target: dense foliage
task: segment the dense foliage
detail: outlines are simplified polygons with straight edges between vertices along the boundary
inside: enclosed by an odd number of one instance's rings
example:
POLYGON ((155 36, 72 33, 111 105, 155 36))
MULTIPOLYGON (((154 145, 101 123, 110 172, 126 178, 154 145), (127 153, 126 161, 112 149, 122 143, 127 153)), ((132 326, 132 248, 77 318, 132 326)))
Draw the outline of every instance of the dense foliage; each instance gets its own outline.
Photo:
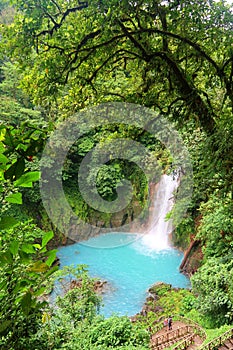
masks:
MULTIPOLYGON (((232 324, 233 302, 232 266, 233 248, 233 86, 233 39, 232 35, 233 7, 224 1, 218 2, 210 0, 129 1, 105 0, 82 1, 44 0, 0 0, 0 189, 1 207, 0 228, 0 324, 1 346, 5 349, 77 349, 107 349, 112 347, 127 350, 135 349, 142 350, 148 348, 148 332, 138 324, 134 325, 126 318, 113 317, 106 320, 98 315, 99 300, 93 289, 93 282, 81 267, 75 278, 83 280, 82 289, 72 289, 58 301, 57 309, 51 310, 47 302, 40 299, 57 268, 54 264, 56 253, 48 244, 59 241, 58 232, 45 214, 41 201, 38 183, 40 157, 47 138, 59 123, 84 108, 104 102, 121 101, 137 103, 156 111, 175 124, 192 157, 194 176, 194 189, 191 203, 185 217, 174 232, 174 241, 185 249, 191 239, 199 240, 203 255, 202 265, 191 279, 193 294, 181 293, 177 296, 170 294, 177 304, 177 312, 185 313, 209 327, 232 324)), ((77 172, 84 156, 95 146, 107 142, 111 151, 111 142, 116 138, 128 138, 141 143, 156 156, 163 172, 171 172, 172 156, 165 146, 146 131, 122 125, 103 125, 88 132, 73 145, 67 157, 62 174, 65 191, 72 208, 82 219, 111 223, 112 215, 98 213, 85 203, 77 187, 77 172)), ((107 201, 112 202, 117 196, 116 188, 126 179, 132 183, 134 196, 131 205, 145 206, 149 186, 142 171, 132 162, 114 158, 101 168, 96 179, 98 192, 107 201)), ((166 298, 162 302, 166 312, 175 307, 166 298)), ((91 184, 95 175, 93 168, 87 179, 91 184)))
POLYGON ((52 273, 56 271, 57 267, 52 265, 56 257, 56 251, 53 250, 47 251, 46 246, 53 235, 52 231, 46 234, 30 223, 25 223, 1 232, 0 276, 1 293, 0 296, 0 309, 1 321, 0 328, 1 338, 0 342, 1 348, 8 349, 21 349, 28 348, 28 343, 30 338, 36 331, 41 320, 42 310, 46 305, 39 297, 45 292, 47 280, 52 273))

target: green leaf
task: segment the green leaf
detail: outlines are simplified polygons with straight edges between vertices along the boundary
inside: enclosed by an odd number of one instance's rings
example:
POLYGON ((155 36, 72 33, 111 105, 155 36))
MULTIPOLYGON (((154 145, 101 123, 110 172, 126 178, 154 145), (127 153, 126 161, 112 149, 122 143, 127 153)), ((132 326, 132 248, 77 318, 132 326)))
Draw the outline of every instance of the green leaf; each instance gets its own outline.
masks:
POLYGON ((40 172, 39 171, 35 171, 33 172, 29 172, 24 174, 14 183, 17 188, 17 186, 26 187, 32 187, 32 183, 39 180, 40 176, 40 172))
POLYGON ((39 288, 39 289, 35 291, 34 296, 39 296, 43 294, 45 292, 46 288, 47 287, 43 287, 39 288))
POLYGON ((46 233, 45 234, 42 240, 42 247, 43 249, 52 238, 53 238, 54 234, 52 231, 50 231, 46 233))
POLYGON ((2 280, 0 283, 0 290, 2 291, 7 289, 7 285, 5 280, 2 280))
POLYGON ((10 203, 18 204, 22 204, 22 194, 18 192, 19 193, 14 193, 9 195, 9 196, 6 197, 6 201, 10 203))
POLYGON ((53 250, 49 251, 48 257, 46 261, 46 263, 49 267, 53 264, 56 259, 56 256, 57 250, 53 250))
MULTIPOLYGON (((5 147, 2 141, 0 141, 0 150, 1 154, 5 152, 5 147)), ((2 133, 0 129, 0 140, 2 140, 2 133)))
POLYGON ((5 251, 7 252, 0 253, 0 264, 3 265, 7 264, 11 264, 13 261, 12 255, 10 251, 5 251))
POLYGON ((5 155, 1 154, 0 155, 0 163, 2 164, 6 164, 8 161, 8 159, 5 155))
POLYGON ((32 244, 26 243, 24 244, 23 244, 21 249, 22 249, 23 252, 31 254, 29 253, 35 253, 35 250, 32 244))
POLYGON ((54 266, 50 269, 49 269, 45 275, 46 279, 47 278, 59 269, 59 267, 58 266, 54 266))
POLYGON ((25 315, 28 315, 30 311, 31 307, 32 300, 32 296, 30 292, 27 292, 23 297, 21 301, 21 304, 22 310, 25 315))
POLYGON ((19 280, 18 284, 17 282, 15 286, 15 287, 12 292, 13 292, 14 296, 15 295, 20 291, 22 293, 25 288, 29 288, 27 287, 31 285, 31 280, 27 280, 25 279, 21 281, 19 280))
POLYGON ((37 244, 33 244, 33 246, 37 249, 41 249, 41 245, 36 243, 37 244))
POLYGON ((19 255, 21 259, 21 262, 25 264, 26 264, 30 263, 31 259, 30 255, 27 253, 21 250, 19 250, 19 255))
POLYGON ((0 230, 5 230, 10 228, 16 225, 18 222, 17 220, 10 216, 4 216, 6 217, 2 217, 0 221, 0 230))
POLYGON ((4 333, 7 328, 9 327, 12 322, 13 321, 8 320, 6 320, 0 323, 0 334, 4 333))
POLYGON ((5 179, 16 180, 20 178, 24 171, 25 167, 25 162, 24 158, 20 158, 7 169, 4 174, 5 179))
POLYGON ((18 252, 19 246, 19 242, 17 241, 12 241, 9 248, 10 251, 13 255, 14 257, 18 252))
POLYGON ((47 266, 44 262, 40 261, 36 261, 29 269, 30 272, 44 272, 48 270, 48 264, 47 266))

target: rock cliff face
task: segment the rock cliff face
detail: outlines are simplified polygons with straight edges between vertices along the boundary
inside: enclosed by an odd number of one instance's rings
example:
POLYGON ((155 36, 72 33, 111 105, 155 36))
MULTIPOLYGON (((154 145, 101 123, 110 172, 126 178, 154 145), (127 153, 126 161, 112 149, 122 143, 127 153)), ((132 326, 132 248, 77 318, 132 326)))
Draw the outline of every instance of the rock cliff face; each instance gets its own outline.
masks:
POLYGON ((121 211, 117 212, 103 218, 103 215, 97 213, 90 218, 87 222, 90 225, 87 225, 81 221, 72 225, 72 222, 69 226, 69 231, 67 237, 63 237, 62 244, 64 245, 75 242, 82 241, 86 240, 90 238, 98 235, 102 233, 115 232, 119 231, 120 232, 142 232, 146 221, 147 213, 146 209, 142 207, 138 201, 134 200, 128 207, 121 211))

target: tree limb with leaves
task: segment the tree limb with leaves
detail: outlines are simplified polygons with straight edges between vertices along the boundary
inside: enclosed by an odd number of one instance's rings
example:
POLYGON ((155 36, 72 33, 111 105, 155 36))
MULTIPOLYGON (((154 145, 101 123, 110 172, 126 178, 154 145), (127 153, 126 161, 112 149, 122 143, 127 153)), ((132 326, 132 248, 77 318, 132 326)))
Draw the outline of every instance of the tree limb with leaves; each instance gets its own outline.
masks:
MULTIPOLYGON (((106 74, 112 80, 122 72, 126 76, 122 78, 129 87, 130 92, 118 91, 118 100, 122 95, 124 100, 143 104, 152 107, 159 107, 163 113, 171 113, 183 122, 193 116, 198 120, 199 126, 209 134, 213 134, 217 119, 226 108, 233 108, 233 76, 232 25, 233 15, 229 5, 223 2, 219 4, 211 0, 200 1, 194 0, 188 3, 184 1, 138 1, 131 3, 125 1, 119 2, 115 0, 108 1, 78 2, 71 1, 67 4, 61 1, 15 1, 15 5, 19 7, 19 15, 14 27, 10 29, 15 37, 10 44, 17 59, 25 67, 25 56, 30 67, 34 67, 33 73, 40 94, 42 84, 44 94, 58 94, 62 86, 75 86, 76 91, 85 99, 85 94, 105 97, 111 95, 116 97, 115 91, 106 84, 106 74), (218 103, 212 102, 218 94, 218 103), (134 84, 137 78, 138 84, 134 84)), ((29 89, 36 83, 27 76, 29 89)))

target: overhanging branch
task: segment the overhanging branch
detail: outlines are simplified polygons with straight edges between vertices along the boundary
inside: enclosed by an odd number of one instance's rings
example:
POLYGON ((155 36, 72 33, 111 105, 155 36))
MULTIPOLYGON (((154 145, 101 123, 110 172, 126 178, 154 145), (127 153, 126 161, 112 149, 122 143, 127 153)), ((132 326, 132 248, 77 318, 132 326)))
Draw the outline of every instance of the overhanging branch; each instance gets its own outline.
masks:
POLYGON ((71 13, 73 13, 81 10, 88 7, 88 1, 78 1, 79 4, 80 5, 72 8, 68 8, 62 15, 59 23, 58 23, 52 18, 51 18, 52 16, 45 12, 45 13, 50 19, 53 22, 54 26, 50 29, 44 30, 35 35, 38 37, 48 34, 51 36, 53 35, 54 31, 58 30, 62 25, 67 16, 71 13))

